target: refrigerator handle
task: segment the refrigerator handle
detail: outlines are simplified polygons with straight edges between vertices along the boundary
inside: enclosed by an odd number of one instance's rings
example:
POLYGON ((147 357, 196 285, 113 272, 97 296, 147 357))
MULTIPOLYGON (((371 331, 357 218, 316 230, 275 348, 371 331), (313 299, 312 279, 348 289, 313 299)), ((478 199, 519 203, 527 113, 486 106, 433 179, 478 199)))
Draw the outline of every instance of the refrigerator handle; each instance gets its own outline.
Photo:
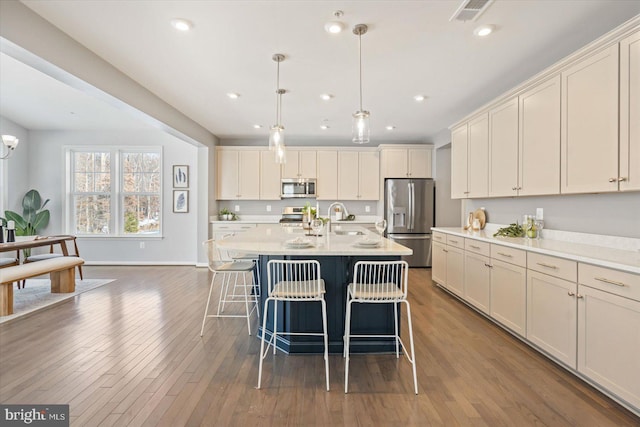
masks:
POLYGON ((407 221, 407 225, 406 225, 408 232, 412 228, 411 224, 412 218, 412 208, 413 204, 412 193, 412 183, 408 181, 407 185, 408 193, 408 204, 407 221))
POLYGON ((415 224, 415 185, 412 181, 410 184, 410 196, 411 204, 410 208, 411 212, 410 223, 410 229, 414 230, 415 224))

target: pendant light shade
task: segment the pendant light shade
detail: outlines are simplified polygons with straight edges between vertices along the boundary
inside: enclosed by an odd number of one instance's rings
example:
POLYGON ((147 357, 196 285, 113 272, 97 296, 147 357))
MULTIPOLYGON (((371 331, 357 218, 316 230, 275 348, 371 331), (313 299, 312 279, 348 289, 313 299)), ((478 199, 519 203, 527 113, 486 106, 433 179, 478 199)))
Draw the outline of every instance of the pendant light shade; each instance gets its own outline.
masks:
POLYGON ((352 129, 352 143, 362 144, 367 143, 371 140, 370 139, 369 111, 365 111, 362 106, 362 59, 361 36, 367 32, 368 28, 365 24, 358 24, 353 28, 353 33, 358 36, 359 42, 359 110, 353 114, 352 129))
POLYGON ((277 64, 276 99, 276 124, 270 128, 269 143, 269 149, 275 152, 275 163, 286 163, 286 155, 284 141, 284 127, 281 123, 281 109, 282 95, 287 91, 280 88, 279 81, 279 70, 280 62, 284 61, 285 57, 283 54, 274 54, 272 58, 277 64))

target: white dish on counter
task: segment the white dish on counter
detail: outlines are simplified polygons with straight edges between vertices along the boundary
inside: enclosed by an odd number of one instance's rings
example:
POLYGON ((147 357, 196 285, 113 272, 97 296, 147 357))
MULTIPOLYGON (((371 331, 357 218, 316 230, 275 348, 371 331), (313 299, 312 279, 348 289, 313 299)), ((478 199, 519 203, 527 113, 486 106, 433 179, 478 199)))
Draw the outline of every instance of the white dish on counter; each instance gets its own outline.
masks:
POLYGON ((379 246, 382 240, 378 239, 373 239, 365 237, 361 239, 356 242, 356 245, 360 247, 374 248, 379 246))
POLYGON ((297 238, 285 241, 285 246, 291 248, 307 248, 313 246, 312 241, 308 239, 300 237, 297 237, 297 238))

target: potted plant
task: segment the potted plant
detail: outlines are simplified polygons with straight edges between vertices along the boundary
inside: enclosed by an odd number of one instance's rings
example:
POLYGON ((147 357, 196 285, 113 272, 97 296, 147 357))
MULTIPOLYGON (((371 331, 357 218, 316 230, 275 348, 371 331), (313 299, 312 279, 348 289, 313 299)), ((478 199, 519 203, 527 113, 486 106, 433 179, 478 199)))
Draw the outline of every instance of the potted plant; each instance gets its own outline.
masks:
POLYGON ((233 218, 233 214, 226 208, 224 208, 219 211, 219 218, 222 220, 232 220, 233 218))
POLYGON ((49 210, 44 208, 49 201, 49 198, 42 203, 42 198, 37 190, 31 188, 25 195, 22 200, 22 206, 23 210, 22 215, 9 210, 5 210, 5 218, 0 218, 4 224, 7 221, 15 221, 16 236, 32 236, 37 234, 37 232, 47 226, 50 218, 50 214, 49 210))

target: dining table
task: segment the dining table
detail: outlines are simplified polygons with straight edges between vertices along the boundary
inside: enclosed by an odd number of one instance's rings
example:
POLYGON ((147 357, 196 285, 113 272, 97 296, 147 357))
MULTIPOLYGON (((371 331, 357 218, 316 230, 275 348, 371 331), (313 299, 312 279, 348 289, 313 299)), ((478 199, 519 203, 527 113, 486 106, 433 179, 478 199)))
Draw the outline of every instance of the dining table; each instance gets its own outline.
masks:
POLYGON ((52 236, 36 236, 32 239, 27 240, 19 239, 21 241, 0 243, 0 252, 6 252, 17 251, 39 247, 55 245, 59 245, 64 256, 69 256, 69 254, 66 242, 75 240, 77 236, 71 235, 56 235, 52 236))

